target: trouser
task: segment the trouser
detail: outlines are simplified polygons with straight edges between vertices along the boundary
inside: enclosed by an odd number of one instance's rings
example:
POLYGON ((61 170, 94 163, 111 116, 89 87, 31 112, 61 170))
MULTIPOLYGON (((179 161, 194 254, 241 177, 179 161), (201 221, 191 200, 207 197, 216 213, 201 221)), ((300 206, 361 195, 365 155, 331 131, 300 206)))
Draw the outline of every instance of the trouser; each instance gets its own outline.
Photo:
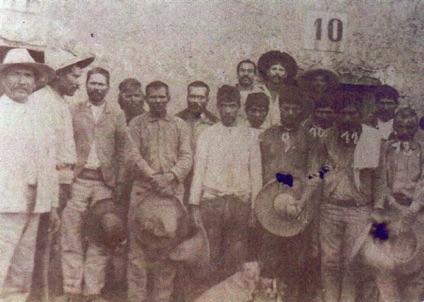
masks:
POLYGON ((141 244, 137 238, 137 234, 140 230, 136 226, 136 209, 139 206, 148 190, 138 186, 134 186, 131 198, 130 208, 128 218, 129 242, 129 252, 127 276, 128 290, 128 300, 131 302, 144 302, 148 301, 159 302, 171 302, 174 289, 174 282, 177 271, 177 264, 169 259, 169 250, 149 249, 141 244))
POLYGON ((23 302, 27 300, 30 292, 32 281, 32 276, 34 265, 34 258, 40 214, 4 213, 0 213, 0 301, 23 302))
POLYGON ((323 291, 323 302, 355 302, 356 296, 356 286, 361 268, 359 264, 350 262, 350 257, 354 243, 356 238, 358 238, 366 225, 371 210, 371 206, 357 206, 345 207, 327 203, 322 205, 320 211, 321 217, 319 229, 320 230, 321 262, 321 271, 323 291))
POLYGON ((89 295, 98 295, 104 286, 105 280, 105 272, 110 252, 106 246, 102 246, 89 242, 85 254, 84 251, 84 239, 82 234, 83 218, 88 208, 94 205, 97 201, 112 197, 112 189, 102 181, 81 179, 77 178, 72 186, 72 196, 63 212, 62 225, 62 237, 61 241, 62 249, 62 262, 64 289, 65 293, 69 293, 89 295))
POLYGON ((242 263, 246 261, 248 252, 247 244, 248 242, 248 235, 249 217, 251 209, 250 204, 236 197, 230 196, 224 196, 211 199, 205 199, 201 201, 200 208, 202 219, 208 238, 210 246, 211 262, 211 272, 212 277, 216 277, 220 280, 224 279, 238 271, 242 263))
MULTIPOLYGON (((44 295, 50 294, 54 296, 60 296, 63 292, 63 278, 61 262, 62 253, 61 252, 60 237, 61 239, 60 230, 49 237, 48 231, 50 224, 50 213, 45 213, 40 216, 40 220, 38 232, 34 264, 33 283, 33 287, 31 291, 31 301, 41 301, 44 295), (45 286, 48 281, 48 287, 45 286), (49 239, 52 241, 49 243, 49 239)), ((61 216, 69 197, 69 185, 65 187, 61 185, 59 192, 59 204, 58 213, 61 216)))
MULTIPOLYGON (((375 269, 375 281, 378 289, 381 302, 421 302, 424 295, 424 258, 419 265, 420 269, 409 274, 403 274, 394 272, 389 270, 379 269, 375 269)), ((417 216, 412 228, 422 234, 424 231, 424 213, 420 211, 417 216)), ((417 239, 423 241, 422 237, 417 239)))
POLYGON ((311 225, 302 232, 292 237, 281 237, 264 230, 262 246, 260 251, 259 260, 262 265, 261 275, 265 278, 278 278, 286 285, 285 296, 285 301, 292 302, 299 301, 299 295, 300 285, 305 283, 305 262, 306 256, 309 251, 309 247, 311 238, 311 225))

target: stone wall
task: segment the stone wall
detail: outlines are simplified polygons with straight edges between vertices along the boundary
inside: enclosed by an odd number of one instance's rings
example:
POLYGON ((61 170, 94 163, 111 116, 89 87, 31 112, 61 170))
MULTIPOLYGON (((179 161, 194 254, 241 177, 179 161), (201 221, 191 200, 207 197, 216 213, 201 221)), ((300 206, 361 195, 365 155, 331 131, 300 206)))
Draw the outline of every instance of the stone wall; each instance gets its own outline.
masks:
MULTIPOLYGON (((223 84, 236 82, 236 65, 240 60, 248 58, 257 61, 260 55, 268 50, 277 49, 290 53, 297 61, 301 69, 316 67, 330 68, 342 74, 346 82, 361 81, 361 78, 374 77, 394 86, 402 93, 401 103, 412 103, 420 112, 424 112, 422 80, 424 52, 424 1, 418 0, 279 0, 244 1, 240 0, 223 1, 209 0, 188 1, 118 0, 39 0, 45 7, 44 12, 47 22, 47 43, 63 46, 78 51, 92 51, 98 56, 95 65, 107 66, 112 72, 112 93, 116 95, 119 82, 127 77, 136 77, 145 85, 151 80, 160 79, 170 84, 173 101, 170 105, 171 114, 185 107, 186 84, 194 80, 203 80, 211 85, 213 98, 218 87, 223 84), (306 11, 345 12, 348 19, 345 52, 330 52, 307 50, 303 48, 303 35, 306 11)), ((82 90, 75 98, 82 98, 86 94, 82 90)), ((210 106, 215 108, 215 99, 210 106)))

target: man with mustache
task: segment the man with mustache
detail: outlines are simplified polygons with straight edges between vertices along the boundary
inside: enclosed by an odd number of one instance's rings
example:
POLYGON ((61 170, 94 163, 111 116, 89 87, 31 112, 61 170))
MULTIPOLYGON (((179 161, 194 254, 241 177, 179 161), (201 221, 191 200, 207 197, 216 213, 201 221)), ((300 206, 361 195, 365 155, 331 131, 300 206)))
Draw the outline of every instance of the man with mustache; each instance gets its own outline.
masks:
POLYGON ((375 119, 373 125, 375 127, 379 130, 384 140, 388 140, 393 131, 393 122, 396 110, 399 104, 399 95, 398 91, 394 88, 390 86, 386 85, 382 85, 377 87, 374 93, 375 97, 376 106, 375 119))
POLYGON ((104 285, 106 265, 111 251, 105 246, 90 242, 85 253, 84 249, 82 230, 83 218, 89 208, 95 205, 97 201, 113 197, 118 201, 122 192, 124 177, 124 153, 126 129, 125 117, 122 111, 107 100, 110 77, 109 72, 98 66, 87 73, 86 87, 89 101, 79 103, 72 111, 74 132, 77 154, 77 162, 74 172, 74 180, 72 186, 72 195, 63 212, 62 239, 62 248, 63 252, 62 263, 64 282, 65 301, 79 301, 81 294, 85 296, 86 301, 103 301, 100 294, 104 285))
POLYGON ((217 100, 221 121, 205 130, 199 137, 196 148, 194 175, 191 187, 189 203, 190 203, 194 220, 199 225, 204 225, 209 239, 211 254, 211 278, 217 278, 221 280, 235 273, 240 266, 247 258, 248 225, 254 201, 262 185, 260 154, 258 141, 253 139, 251 129, 237 123, 237 117, 241 106, 240 101, 240 92, 234 87, 225 85, 218 89, 217 100))
MULTIPOLYGON (((128 128, 128 165, 134 167, 136 176, 132 192, 128 219, 129 233, 128 290, 128 298, 130 302, 153 301, 171 301, 177 269, 177 264, 169 259, 169 248, 154 248, 140 242, 138 238, 141 230, 159 239, 174 237, 179 237, 168 227, 163 225, 163 213, 153 213, 150 222, 138 224, 137 210, 146 198, 160 202, 161 198, 175 200, 182 205, 184 193, 184 180, 192 165, 192 154, 188 127, 184 121, 179 118, 168 114, 167 107, 171 99, 168 85, 160 81, 153 81, 146 86, 146 100, 149 106, 149 111, 133 119, 128 128)), ((171 223, 176 221, 177 213, 169 214, 167 221, 178 229, 180 223, 171 223)))
POLYGON ((0 301, 26 301, 30 293, 32 277, 34 266, 34 256, 40 216, 45 213, 50 216, 49 231, 53 233, 58 230, 59 218, 57 211, 59 194, 58 174, 56 168, 56 146, 54 138, 50 134, 52 126, 46 113, 37 111, 37 105, 28 97, 37 88, 42 88, 54 75, 53 69, 41 63, 36 63, 26 49, 11 49, 6 55, 3 62, 0 66, 0 85, 4 93, 0 98, 0 233, 0 301))
POLYGON ((239 91, 241 96, 241 100, 242 110, 240 110, 240 115, 244 118, 246 118, 245 113, 245 104, 247 97, 250 93, 259 92, 261 91, 255 83, 255 78, 257 74, 257 68, 255 63, 248 59, 240 62, 237 66, 237 74, 238 82, 235 86, 239 91))
POLYGON ((264 85, 260 85, 261 91, 267 94, 270 99, 270 108, 264 127, 267 128, 280 123, 280 117, 278 97, 279 91, 284 87, 293 84, 298 70, 297 64, 293 57, 286 53, 274 50, 275 51, 270 51, 262 55, 258 61, 258 72, 264 81, 264 85))
MULTIPOLYGON (((45 53, 46 63, 55 70, 55 78, 47 85, 30 96, 34 103, 40 111, 46 113, 51 122, 54 127, 54 135, 57 147, 57 168, 59 175, 59 214, 61 214, 71 193, 71 185, 73 178, 73 172, 77 159, 70 108, 65 96, 73 96, 80 86, 80 78, 83 73, 83 69, 93 62, 94 57, 87 57, 81 58, 70 52, 61 49, 53 48, 47 48, 45 53)), ((58 267, 51 267, 50 272, 55 273, 50 275, 49 291, 57 295, 62 295, 62 275, 60 265, 60 253, 55 251, 59 251, 60 242, 59 241, 60 236, 59 233, 52 239, 52 252, 50 255, 50 264, 58 267)), ((42 258, 45 252, 44 248, 47 240, 48 217, 41 217, 40 229, 38 234, 36 259, 35 269, 38 273, 34 275, 34 283, 41 282, 44 275, 39 273, 47 268, 43 262, 42 258)), ((41 289, 43 285, 37 286, 37 291, 41 289)))
MULTIPOLYGON (((389 229, 389 239, 407 237, 412 231, 418 234, 423 234, 424 222, 424 214, 423 210, 424 200, 423 188, 424 184, 424 176, 423 172, 424 162, 424 151, 422 146, 414 137, 418 129, 419 118, 416 112, 410 106, 398 110, 394 118, 393 125, 395 133, 395 138, 384 143, 381 161, 382 162, 380 172, 384 187, 388 189, 388 194, 376 201, 372 215, 373 222, 378 223, 388 222, 386 215, 399 216, 399 224, 395 225, 395 222, 387 224, 389 229)), ((391 267, 382 265, 373 270, 380 296, 380 301, 386 301, 390 302, 405 301, 417 302, 422 300, 422 295, 424 288, 423 276, 424 276, 422 253, 416 253, 413 258, 409 257, 409 261, 416 259, 414 267, 406 271, 399 270, 397 266, 391 267)), ((409 249, 403 250, 401 245, 409 242, 400 239, 397 248, 406 255, 409 249)), ((417 249, 423 251, 423 236, 418 236, 417 249)), ((385 253, 389 257, 393 255, 385 253)))
POLYGON ((361 99, 355 92, 338 91, 334 99, 333 107, 336 118, 335 125, 327 130, 320 143, 321 157, 319 167, 328 167, 328 171, 324 176, 324 182, 323 197, 320 209, 319 239, 321 248, 321 271, 324 302, 355 301, 357 281, 361 272, 359 263, 351 262, 349 256, 352 252, 355 240, 360 234, 366 224, 375 201, 384 193, 384 188, 378 185, 378 171, 380 156, 381 137, 378 130, 360 123, 361 119, 361 99))

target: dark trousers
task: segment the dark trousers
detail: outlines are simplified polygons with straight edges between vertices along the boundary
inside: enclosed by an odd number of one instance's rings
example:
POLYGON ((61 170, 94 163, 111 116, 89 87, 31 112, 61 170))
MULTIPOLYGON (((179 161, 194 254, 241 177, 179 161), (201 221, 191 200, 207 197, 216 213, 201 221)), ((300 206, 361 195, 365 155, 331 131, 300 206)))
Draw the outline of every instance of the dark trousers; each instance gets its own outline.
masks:
POLYGON ((264 230, 264 235, 259 257, 260 262, 262 266, 261 276, 265 278, 279 278, 285 285, 285 301, 291 302, 300 301, 299 298, 300 285, 305 283, 305 261, 307 253, 308 252, 311 238, 311 226, 297 235, 290 237, 280 237, 264 230))
POLYGON ((208 238, 210 246, 212 271, 219 280, 221 280, 237 272, 241 264, 247 259, 248 224, 251 208, 250 204, 236 197, 230 196, 224 196, 212 199, 202 200, 200 207, 203 222, 208 238))

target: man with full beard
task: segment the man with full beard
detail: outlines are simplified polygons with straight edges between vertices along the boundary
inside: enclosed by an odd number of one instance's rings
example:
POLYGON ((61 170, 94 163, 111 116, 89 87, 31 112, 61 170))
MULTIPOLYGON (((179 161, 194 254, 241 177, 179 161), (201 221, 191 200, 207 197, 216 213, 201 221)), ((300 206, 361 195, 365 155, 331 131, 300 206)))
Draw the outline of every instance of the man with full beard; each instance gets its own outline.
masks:
POLYGON ((287 53, 278 51, 270 51, 262 55, 258 61, 258 72, 266 84, 260 86, 261 90, 267 94, 270 99, 269 113, 263 127, 268 128, 274 125, 280 124, 280 115, 278 97, 279 91, 284 87, 293 84, 295 78, 298 70, 297 64, 294 58, 287 53))
POLYGON ((89 101, 79 103, 73 110, 73 120, 74 132, 77 154, 77 160, 72 187, 72 196, 63 212, 62 239, 62 246, 63 254, 62 263, 64 282, 65 301, 80 301, 82 293, 88 301, 103 301, 100 294, 104 285, 106 265, 111 251, 105 246, 89 242, 86 252, 84 248, 82 230, 83 218, 87 211, 99 201, 114 197, 118 200, 122 192, 124 177, 124 153, 126 129, 124 113, 118 108, 114 108, 111 102, 107 101, 110 77, 109 72, 101 67, 97 67, 87 73, 86 87, 89 101))

